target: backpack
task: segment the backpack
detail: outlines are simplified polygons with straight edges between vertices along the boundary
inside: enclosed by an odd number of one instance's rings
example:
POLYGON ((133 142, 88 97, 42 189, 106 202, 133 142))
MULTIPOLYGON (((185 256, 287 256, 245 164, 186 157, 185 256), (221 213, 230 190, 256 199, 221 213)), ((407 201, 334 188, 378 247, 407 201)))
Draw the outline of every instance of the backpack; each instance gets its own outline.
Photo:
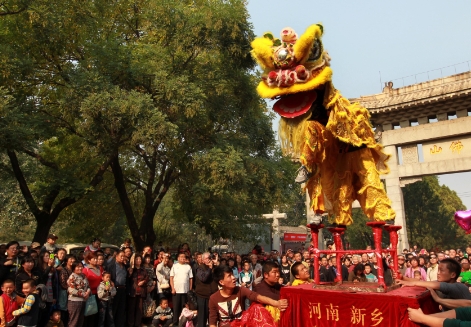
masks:
POLYGON ((37 284, 36 290, 38 291, 39 299, 40 299, 39 306, 40 309, 44 309, 46 308, 47 296, 47 289, 45 285, 43 284, 39 284, 38 286, 37 284))

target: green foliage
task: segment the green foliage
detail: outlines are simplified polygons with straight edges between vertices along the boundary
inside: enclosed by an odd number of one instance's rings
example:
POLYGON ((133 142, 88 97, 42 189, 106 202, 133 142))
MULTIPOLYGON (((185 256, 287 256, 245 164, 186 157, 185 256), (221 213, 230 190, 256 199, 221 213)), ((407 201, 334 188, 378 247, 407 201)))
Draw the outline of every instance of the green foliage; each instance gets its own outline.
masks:
POLYGON ((31 240, 34 233, 35 223, 34 218, 27 206, 18 188, 16 181, 9 178, 5 178, 6 174, 0 174, 0 182, 2 186, 0 190, 0 238, 1 242, 7 242, 11 240, 13 234, 17 240, 31 240))
POLYGON ((120 245, 124 239, 130 236, 122 208, 113 185, 113 180, 111 175, 107 174, 104 179, 94 191, 87 194, 77 203, 65 209, 53 227, 54 232, 59 235, 61 243, 72 242, 79 242, 88 243, 93 237, 99 237, 103 242, 120 245))
POLYGON ((298 227, 299 226, 304 226, 307 224, 306 209, 306 195, 302 188, 299 184, 295 183, 294 180, 298 166, 287 160, 280 160, 277 164, 278 167, 284 171, 284 179, 280 181, 284 186, 277 202, 279 211, 287 214, 287 218, 279 222, 281 225, 298 227))
MULTIPOLYGON (((361 209, 352 209, 353 224, 348 227, 345 234, 346 235, 346 239, 350 244, 350 249, 364 249, 368 246, 372 246, 374 249, 374 240, 372 230, 369 226, 365 224, 370 221, 361 209)), ((390 243, 389 238, 389 234, 383 230, 383 234, 382 241, 383 248, 388 248, 390 243)))
POLYGON ((445 249, 461 247, 469 244, 470 239, 456 223, 454 220, 454 213, 459 210, 465 210, 464 206, 457 194, 446 186, 440 185, 436 176, 428 176, 423 178, 423 181, 407 185, 403 190, 406 216, 406 220, 409 244, 416 244, 421 248, 431 249, 432 248, 445 249))
MULTIPOLYGON (((246 237, 245 229, 229 228, 236 219, 238 226, 259 221, 256 217, 288 202, 297 188, 290 182, 294 175, 294 167, 277 152, 266 104, 255 94, 256 79, 251 73, 255 65, 250 55, 250 42, 254 37, 244 0, 214 1, 126 0, 111 4, 105 0, 53 2, 38 0, 18 7, 14 14, 0 18, 0 62, 3 70, 0 79, 0 153, 4 178, 18 183, 26 206, 37 222, 35 239, 42 241, 52 225, 60 216, 57 227, 71 240, 86 239, 93 233, 107 233, 106 226, 125 221, 138 248, 171 231, 160 218, 159 207, 172 189, 173 224, 196 223, 206 232, 219 236, 246 237), (154 230, 155 223, 163 228, 154 230)), ((116 239, 127 233, 114 230, 105 235, 116 239)), ((6 197, 8 203, 13 207, 15 197, 6 197)))

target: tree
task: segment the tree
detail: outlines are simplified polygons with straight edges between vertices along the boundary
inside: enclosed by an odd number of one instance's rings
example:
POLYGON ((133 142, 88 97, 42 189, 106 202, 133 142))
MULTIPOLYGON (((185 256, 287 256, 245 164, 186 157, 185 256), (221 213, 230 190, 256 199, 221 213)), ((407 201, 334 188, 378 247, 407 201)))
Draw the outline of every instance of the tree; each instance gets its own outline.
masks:
MULTIPOLYGON (((374 250, 375 247, 373 233, 371 227, 365 224, 370 221, 361 209, 352 209, 353 224, 348 227, 345 234, 348 241, 351 249, 366 249, 367 246, 371 246, 374 250)), ((389 235, 386 231, 383 230, 382 244, 383 248, 389 247, 390 242, 389 235)))
MULTIPOLYGON (((155 242, 154 219, 161 203, 173 186, 175 203, 190 222, 195 222, 217 236, 232 232, 227 223, 235 219, 243 225, 282 200, 292 173, 276 151, 270 116, 266 114, 266 105, 255 93, 256 78, 250 73, 255 65, 249 54, 249 43, 253 36, 244 1, 187 1, 153 0, 121 1, 112 5, 102 0, 55 3, 39 0, 30 4, 27 10, 0 19, 1 39, 0 59, 5 65, 5 72, 0 79, 0 86, 5 86, 9 97, 8 109, 3 117, 1 153, 8 158, 10 175, 15 178, 27 205, 37 222, 34 240, 42 242, 53 224, 64 210, 95 191, 110 171, 124 215, 137 248, 155 242)), ((68 213, 64 218, 73 219, 68 213)))
MULTIPOLYGON (((7 103, 3 103, 0 127, 0 146, 2 158, 2 173, 7 174, 16 180, 27 207, 36 220, 36 230, 33 240, 44 242, 51 227, 65 208, 69 207, 93 189, 102 179, 105 172, 111 161, 111 153, 103 159, 96 156, 95 145, 77 132, 76 118, 65 110, 70 108, 63 95, 71 93, 69 73, 73 70, 81 49, 72 36, 79 27, 66 16, 67 9, 71 14, 79 5, 69 7, 69 3, 50 3, 38 1, 25 7, 29 2, 24 1, 20 9, 11 9, 15 14, 5 16, 0 19, 1 39, 0 59, 2 63, 2 74, 0 78, 0 87, 4 85, 1 96, 7 103)), ((14 8, 4 1, 3 6, 14 8)))
POLYGON ((410 244, 416 244, 420 247, 429 249, 436 248, 443 249, 453 247, 459 247, 467 244, 470 240, 454 221, 454 213, 459 210, 465 210, 464 206, 457 194, 444 185, 440 185, 437 176, 427 176, 420 182, 410 184, 403 188, 403 192, 405 209, 408 238, 410 244))
MULTIPOLYGON (((288 182, 285 192, 283 200, 280 205, 280 211, 287 213, 287 218, 280 223, 287 226, 293 226, 297 227, 302 225, 303 226, 307 225, 306 208, 306 194, 300 186, 294 182, 294 178, 291 178, 293 181, 290 185, 288 182)), ((286 167, 286 171, 290 172, 288 175, 292 177, 296 175, 295 171, 297 167, 291 163, 291 167, 286 167)))

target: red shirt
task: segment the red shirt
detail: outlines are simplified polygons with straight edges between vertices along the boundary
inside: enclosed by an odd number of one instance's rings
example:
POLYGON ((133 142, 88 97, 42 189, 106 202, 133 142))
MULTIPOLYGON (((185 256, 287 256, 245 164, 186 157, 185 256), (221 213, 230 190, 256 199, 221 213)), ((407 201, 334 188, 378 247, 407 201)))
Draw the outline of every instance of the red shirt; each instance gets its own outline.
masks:
POLYGON ((83 273, 86 277, 89 283, 89 284, 92 294, 97 294, 97 289, 102 280, 102 275, 103 269, 101 266, 99 269, 99 275, 96 275, 95 270, 91 270, 90 268, 86 267, 83 269, 83 273))

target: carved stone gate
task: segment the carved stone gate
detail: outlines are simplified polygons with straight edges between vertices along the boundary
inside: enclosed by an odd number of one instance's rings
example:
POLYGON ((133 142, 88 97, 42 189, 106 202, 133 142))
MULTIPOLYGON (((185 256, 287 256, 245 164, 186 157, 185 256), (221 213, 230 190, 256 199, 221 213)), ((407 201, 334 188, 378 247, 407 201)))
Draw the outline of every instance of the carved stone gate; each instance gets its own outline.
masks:
POLYGON ((378 140, 385 148, 385 152, 392 155, 391 159, 388 163, 390 168, 390 173, 383 176, 388 196, 391 200, 393 208, 396 212, 396 220, 394 224, 404 226, 399 232, 399 249, 408 248, 408 243, 402 189, 405 185, 421 180, 421 176, 471 171, 471 71, 400 88, 393 88, 392 82, 386 83, 382 93, 360 97, 351 101, 359 102, 371 112, 371 121, 376 130, 376 136, 378 140))

